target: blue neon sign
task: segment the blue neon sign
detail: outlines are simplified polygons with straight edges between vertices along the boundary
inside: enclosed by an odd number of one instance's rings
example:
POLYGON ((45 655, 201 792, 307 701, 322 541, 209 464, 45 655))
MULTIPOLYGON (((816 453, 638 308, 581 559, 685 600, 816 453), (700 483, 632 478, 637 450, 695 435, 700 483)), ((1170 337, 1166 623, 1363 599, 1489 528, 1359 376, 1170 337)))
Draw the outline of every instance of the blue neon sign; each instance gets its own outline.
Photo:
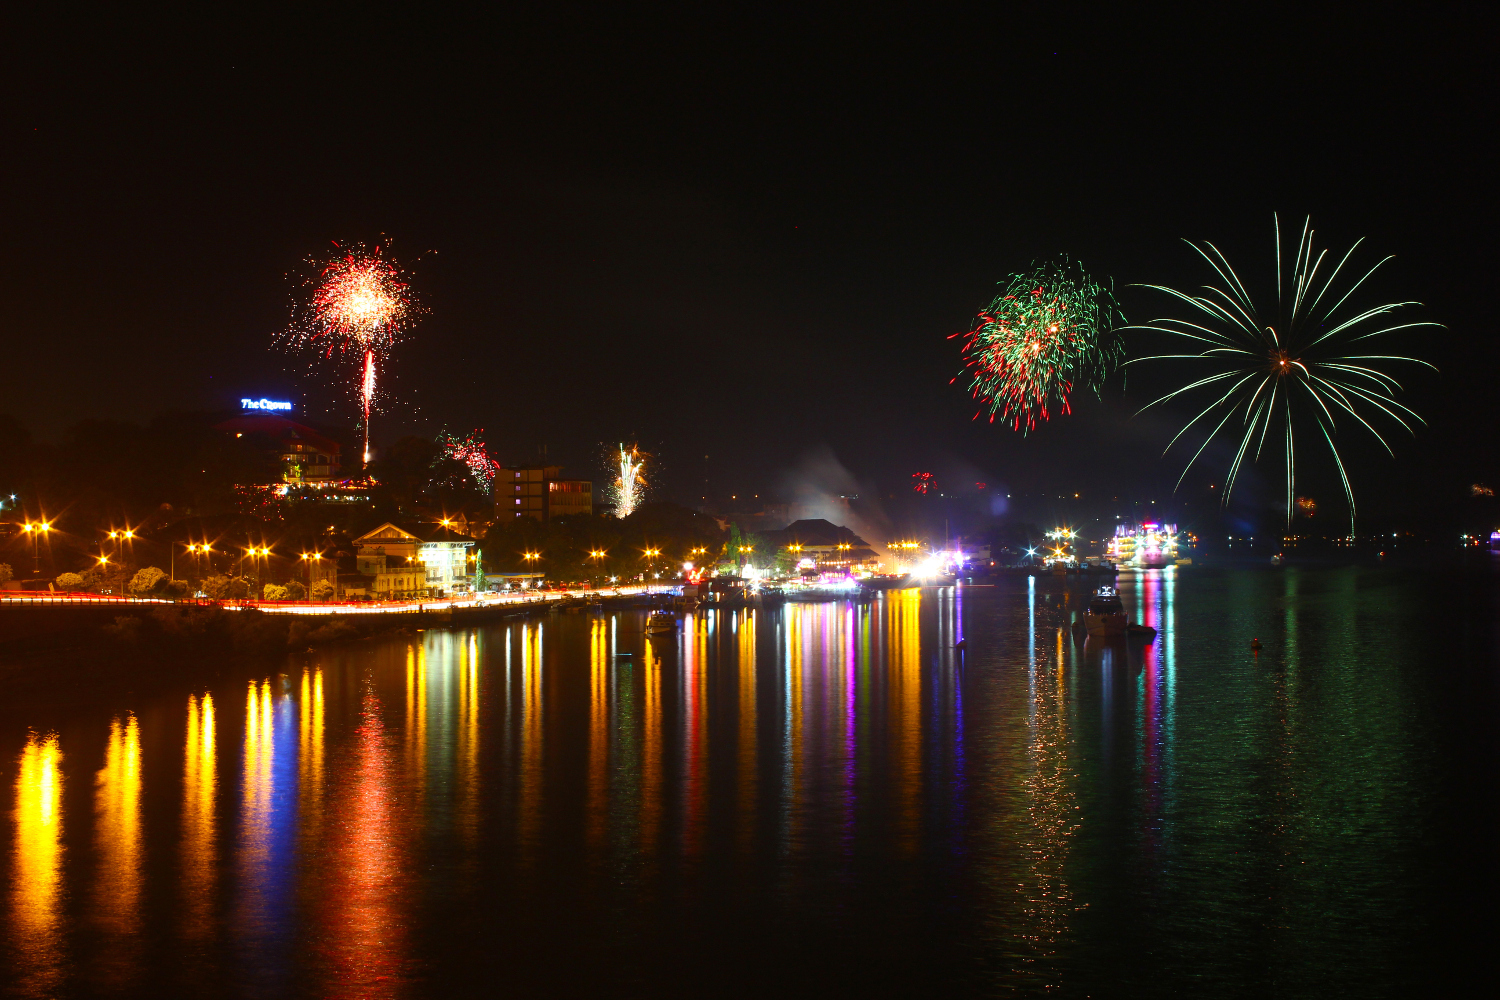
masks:
POLYGON ((249 410, 284 411, 292 411, 292 403, 288 401, 274 401, 264 398, 258 399, 241 398, 242 409, 249 410))

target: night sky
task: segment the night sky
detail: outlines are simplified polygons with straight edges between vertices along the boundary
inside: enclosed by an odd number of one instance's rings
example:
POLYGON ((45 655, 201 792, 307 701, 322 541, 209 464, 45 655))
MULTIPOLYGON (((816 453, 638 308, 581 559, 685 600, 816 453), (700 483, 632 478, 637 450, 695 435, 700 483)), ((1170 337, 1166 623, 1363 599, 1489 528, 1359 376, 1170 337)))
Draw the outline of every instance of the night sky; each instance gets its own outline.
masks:
MULTIPOLYGON (((497 458, 530 460, 539 449, 594 479, 599 443, 635 439, 662 457, 664 496, 788 489, 798 471, 840 463, 859 490, 896 492, 921 470, 948 484, 1168 498, 1181 461, 1158 456, 1183 413, 1130 417, 1162 379, 1145 371, 1026 438, 972 418, 954 340, 1007 274, 1061 251, 1120 286, 1144 281, 1191 288, 1209 275, 1180 237, 1209 238, 1264 287, 1272 278, 1272 211, 1294 228, 1310 213, 1322 245, 1341 250, 1363 235, 1372 255, 1396 254, 1372 294, 1419 301, 1448 329, 1403 344, 1443 370, 1412 382, 1405 400, 1431 422, 1391 460, 1360 444, 1350 448, 1363 508, 1376 516, 1417 517, 1496 477, 1493 153, 1495 49, 1479 7, 1300 11, 1286 18, 1096 19, 1076 10, 1047 21, 897 7, 633 13, 545 3, 479 19, 425 19, 415 10, 233 15, 7 23, 0 321, 7 353, 0 405, 46 437, 87 416, 144 420, 161 410, 226 407, 243 395, 291 396, 305 420, 352 426, 356 409, 345 383, 311 375, 306 359, 273 350, 305 259, 337 241, 393 242, 428 313, 390 361, 375 439, 483 426, 497 458)), ((1145 292, 1121 290, 1126 314, 1145 319, 1162 303, 1145 292)), ((1275 499, 1280 471, 1273 459, 1244 484, 1275 499)))

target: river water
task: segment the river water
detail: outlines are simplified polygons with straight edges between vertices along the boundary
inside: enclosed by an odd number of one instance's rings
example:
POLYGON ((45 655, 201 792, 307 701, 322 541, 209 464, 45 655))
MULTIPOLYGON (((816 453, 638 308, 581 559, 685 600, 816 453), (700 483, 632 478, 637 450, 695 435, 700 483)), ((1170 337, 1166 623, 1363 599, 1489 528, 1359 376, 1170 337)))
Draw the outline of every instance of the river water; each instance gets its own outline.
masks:
POLYGON ((676 637, 646 639, 641 612, 547 617, 470 630, 434 630, 333 647, 250 668, 204 668, 212 684, 98 698, 81 689, 65 707, 7 703, 0 712, 5 987, 17 996, 972 995, 1390 996, 1464 983, 1494 943, 1496 597, 1487 580, 1349 568, 1272 571, 1171 570, 1119 577, 1126 609, 1161 631, 1152 644, 1089 641, 1064 626, 1087 589, 1049 579, 1006 578, 995 586, 892 591, 873 603, 838 602, 688 615, 676 637))

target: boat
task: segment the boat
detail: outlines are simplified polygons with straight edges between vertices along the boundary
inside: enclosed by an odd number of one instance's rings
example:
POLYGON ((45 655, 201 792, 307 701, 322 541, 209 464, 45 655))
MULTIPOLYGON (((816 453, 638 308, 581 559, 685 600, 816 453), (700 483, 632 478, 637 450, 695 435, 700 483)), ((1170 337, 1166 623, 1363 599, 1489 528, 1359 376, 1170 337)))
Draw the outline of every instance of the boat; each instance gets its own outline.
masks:
POLYGON ((677 630, 677 620, 675 615, 668 611, 652 611, 648 617, 645 630, 647 635, 655 635, 673 633, 677 630))
POLYGON ((1127 625, 1126 614, 1117 592, 1113 587, 1104 586, 1099 588, 1090 600, 1084 614, 1085 627, 1090 635, 1123 635, 1127 625))
POLYGON ((909 574, 904 573, 900 574, 875 574, 860 580, 860 588, 868 590, 884 590, 904 588, 914 586, 910 579, 909 574))
POLYGON ((1126 632, 1130 638, 1140 639, 1149 643, 1154 640, 1157 634, 1157 630, 1153 627, 1142 624, 1131 624, 1126 626, 1126 632))

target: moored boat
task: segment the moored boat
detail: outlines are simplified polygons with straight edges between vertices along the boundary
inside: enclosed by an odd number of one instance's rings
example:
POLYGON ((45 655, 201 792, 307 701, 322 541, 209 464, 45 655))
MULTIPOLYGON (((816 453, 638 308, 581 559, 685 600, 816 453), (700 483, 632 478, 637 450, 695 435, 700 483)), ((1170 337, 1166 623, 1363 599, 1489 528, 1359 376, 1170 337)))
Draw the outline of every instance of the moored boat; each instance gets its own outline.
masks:
POLYGON ((1117 592, 1114 588, 1105 586, 1099 588, 1089 602, 1084 614, 1084 622, 1089 635, 1124 635, 1127 623, 1126 614, 1117 592))

